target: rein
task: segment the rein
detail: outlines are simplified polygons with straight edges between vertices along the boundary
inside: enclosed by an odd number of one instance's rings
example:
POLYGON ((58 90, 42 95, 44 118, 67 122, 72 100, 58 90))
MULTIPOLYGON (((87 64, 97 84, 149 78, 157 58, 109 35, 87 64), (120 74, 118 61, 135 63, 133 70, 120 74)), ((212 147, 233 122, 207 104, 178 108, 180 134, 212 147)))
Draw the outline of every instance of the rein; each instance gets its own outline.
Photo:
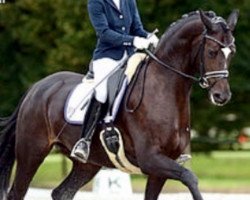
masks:
POLYGON ((224 78, 228 78, 229 74, 229 70, 225 70, 211 71, 203 73, 205 71, 204 56, 204 48, 206 40, 207 39, 208 39, 216 43, 225 48, 228 47, 232 46, 234 44, 234 40, 229 44, 227 45, 218 40, 217 39, 206 34, 206 30, 203 34, 203 41, 201 45, 203 52, 201 55, 200 68, 200 77, 196 77, 185 73, 180 71, 169 65, 165 63, 155 56, 150 50, 146 49, 145 50, 146 53, 153 59, 158 63, 164 67, 184 77, 192 80, 196 82, 198 82, 201 87, 201 88, 205 89, 210 87, 208 80, 209 79, 213 78, 217 78, 221 79, 224 78))
POLYGON ((192 79, 194 81, 199 82, 200 80, 201 79, 191 75, 189 75, 176 69, 165 63, 155 56, 150 50, 146 49, 145 48, 145 52, 158 63, 164 67, 182 76, 186 78, 192 79))
POLYGON ((131 82, 131 86, 128 91, 128 93, 125 98, 125 108, 124 108, 126 112, 133 113, 140 107, 143 98, 144 92, 144 86, 146 77, 146 73, 148 68, 148 59, 145 59, 140 65, 138 69, 137 69, 135 74, 131 82), (140 91, 139 97, 139 101, 136 106, 135 105, 132 109, 128 107, 128 103, 135 86, 139 75, 141 71, 142 70, 143 70, 142 81, 142 87, 140 91), (145 66, 143 69, 142 67, 145 65, 145 66))
MULTIPOLYGON (((205 72, 204 55, 204 50, 206 39, 208 39, 216 43, 225 48, 228 47, 232 46, 234 44, 234 40, 229 44, 227 45, 218 40, 217 39, 206 34, 206 29, 203 33, 203 38, 201 46, 201 48, 203 51, 201 55, 200 68, 200 77, 197 77, 183 72, 178 70, 175 68, 163 62, 163 61, 156 57, 154 53, 153 53, 148 49, 144 49, 147 54, 154 60, 162 66, 171 71, 181 76, 192 80, 196 82, 204 89, 210 89, 217 81, 211 85, 209 83, 208 79, 215 78, 223 79, 224 78, 228 78, 229 74, 229 70, 222 70, 205 72)), ((135 105, 133 109, 128 108, 128 102, 130 98, 135 85, 137 79, 139 75, 140 69, 137 72, 132 82, 132 85, 129 91, 125 101, 125 108, 126 112, 132 113, 136 111, 140 106, 143 98, 144 92, 144 84, 146 77, 146 72, 148 67, 148 63, 146 63, 146 66, 143 73, 142 87, 141 92, 139 97, 139 101, 136 106, 135 105)))

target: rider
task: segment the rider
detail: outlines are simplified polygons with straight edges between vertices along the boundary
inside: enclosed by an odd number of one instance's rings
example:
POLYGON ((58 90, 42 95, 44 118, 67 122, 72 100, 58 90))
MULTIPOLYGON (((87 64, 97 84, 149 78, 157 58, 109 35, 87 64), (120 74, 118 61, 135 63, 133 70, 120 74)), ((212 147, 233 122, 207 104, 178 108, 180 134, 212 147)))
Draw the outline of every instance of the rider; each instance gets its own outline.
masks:
MULTIPOLYGON (((96 32, 98 40, 93 56, 93 61, 92 65, 94 74, 94 81, 97 83, 105 78, 109 73, 126 60, 127 57, 134 53, 135 49, 147 49, 151 43, 156 46, 159 40, 155 34, 151 34, 144 30, 137 8, 136 0, 88 0, 88 11, 91 22, 96 32)), ((75 145, 72 151, 72 155, 83 162, 87 161, 89 154, 90 143, 93 135, 96 123, 100 120, 101 105, 106 102, 107 96, 107 79, 102 84, 95 88, 95 96, 91 101, 88 109, 86 113, 86 117, 84 121, 81 138, 75 145)))

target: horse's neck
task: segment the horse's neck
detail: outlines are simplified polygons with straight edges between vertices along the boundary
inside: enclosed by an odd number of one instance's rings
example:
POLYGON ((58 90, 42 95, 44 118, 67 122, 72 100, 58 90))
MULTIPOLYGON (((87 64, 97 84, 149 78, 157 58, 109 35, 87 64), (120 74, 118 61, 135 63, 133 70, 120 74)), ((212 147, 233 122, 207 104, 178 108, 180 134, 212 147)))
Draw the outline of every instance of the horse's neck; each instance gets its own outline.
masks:
MULTIPOLYGON (((173 92, 177 90, 183 93, 184 98, 185 94, 189 95, 189 90, 191 89, 192 83, 191 79, 186 78, 179 74, 170 70, 159 64, 156 64, 156 62, 151 62, 151 65, 149 65, 148 75, 149 73, 153 81, 150 80, 152 87, 160 87, 164 88, 165 91, 169 92, 173 92)), ((189 44, 186 44, 185 49, 183 46, 182 48, 187 50, 180 51, 180 49, 176 49, 176 51, 174 48, 168 51, 172 51, 170 53, 166 52, 166 54, 161 54, 163 53, 156 54, 158 58, 171 67, 183 73, 190 74, 188 75, 193 75, 195 71, 195 66, 192 66, 192 62, 193 62, 190 58, 190 51, 191 45, 189 48, 189 44)))
MULTIPOLYGON (((139 74, 130 100, 130 105, 139 105, 141 97, 143 106, 148 112, 152 112, 152 108, 159 108, 175 107, 179 111, 175 114, 186 112, 184 114, 188 115, 189 102, 191 91, 193 81, 165 68, 151 58, 147 64, 149 65, 143 67, 139 74), (147 67, 146 76, 144 76, 144 69, 147 67)), ((198 68, 194 59, 195 55, 190 54, 197 51, 200 43, 199 39, 194 46, 194 38, 201 34, 203 26, 196 26, 196 33, 195 33, 188 29, 194 25, 190 23, 187 27, 186 25, 182 34, 170 34, 162 38, 155 54, 160 60, 172 67, 180 71, 190 75, 194 75, 198 68)))
POLYGON ((149 64, 147 73, 147 77, 145 83, 145 88, 148 92, 149 96, 153 95, 157 97, 162 98, 162 102, 158 102, 163 104, 165 103, 168 104, 171 102, 176 102, 178 98, 178 100, 185 101, 187 104, 189 99, 192 83, 192 81, 185 78, 176 73, 169 70, 160 65, 153 62, 152 64, 149 64))
MULTIPOLYGON (((155 102, 144 102, 148 104, 160 104, 163 106, 170 106, 171 104, 177 107, 178 110, 183 109, 183 107, 189 107, 189 102, 193 81, 180 75, 162 66, 155 61, 151 60, 150 59, 147 74, 145 84, 145 94, 154 99, 155 102)), ((167 39, 161 42, 159 47, 156 53, 156 56, 165 63, 174 68, 180 71, 190 75, 194 75, 199 68, 195 59, 196 55, 192 55, 192 53, 197 52, 199 47, 200 42, 197 42, 194 46, 194 39, 198 34, 194 35, 190 34, 185 36, 185 39, 173 38, 167 39), (177 40, 174 44, 173 39, 177 40)), ((184 37, 184 35, 179 35, 179 37, 184 37)), ((198 31, 201 32, 201 30, 198 31)))
MULTIPOLYGON (((199 69, 200 57, 199 52, 202 39, 203 25, 197 20, 192 22, 183 27, 183 28, 180 32, 170 36, 162 41, 156 52, 156 56, 163 62, 181 72, 189 75, 193 75, 198 72, 199 74, 199 69), (195 31, 193 31, 193 27, 195 27, 195 31)), ((156 80, 162 80, 161 82, 159 81, 158 85, 163 85, 169 91, 173 91, 178 90, 189 96, 192 84, 192 80, 184 77, 174 72, 159 65, 160 64, 152 64, 152 70, 151 74, 154 74, 156 80)))

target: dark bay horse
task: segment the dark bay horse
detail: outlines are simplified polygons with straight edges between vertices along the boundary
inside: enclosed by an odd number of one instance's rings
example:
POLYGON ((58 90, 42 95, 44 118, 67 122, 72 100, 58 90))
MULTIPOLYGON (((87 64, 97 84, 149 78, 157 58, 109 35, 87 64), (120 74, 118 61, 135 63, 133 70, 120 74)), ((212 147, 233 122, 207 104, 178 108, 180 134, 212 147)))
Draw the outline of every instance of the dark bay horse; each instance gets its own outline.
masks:
MULTIPOLYGON (((127 102, 125 100, 119 112, 115 124, 121 131, 123 137, 126 155, 129 161, 140 169, 148 177, 145 194, 145 200, 156 200, 166 180, 171 179, 180 181, 189 188, 194 200, 202 200, 196 176, 189 170, 178 164, 174 159, 178 158, 190 141, 190 96, 192 84, 197 81, 203 87, 207 89, 211 102, 216 105, 225 105, 231 97, 230 87, 227 79, 229 61, 235 51, 234 38, 232 34, 238 19, 238 11, 233 11, 226 21, 212 12, 199 12, 189 13, 168 28, 162 37, 156 50, 139 72, 130 97, 127 102), (142 102, 134 112, 127 112, 125 107, 133 108, 138 105, 138 101, 142 102), (143 89, 143 96, 139 95, 143 89), (198 74, 200 78, 194 78, 198 74)), ((105 153, 100 141, 98 131, 94 136, 88 163, 84 164, 69 157, 71 149, 80 136, 81 127, 65 123, 63 110, 66 98, 75 85, 81 81, 82 75, 69 72, 62 72, 51 75, 36 83, 30 88, 21 100, 15 112, 8 118, 1 118, 0 125, 2 129, 0 137, 0 199, 9 199, 19 200, 23 199, 34 174, 54 145, 60 147, 61 151, 73 161, 72 171, 68 176, 52 193, 52 198, 56 200, 67 200, 72 199, 77 191, 84 185, 92 179, 102 166, 113 168, 114 166, 110 161, 105 153), (17 161, 16 172, 12 186, 8 192, 10 174, 15 159, 17 161)))

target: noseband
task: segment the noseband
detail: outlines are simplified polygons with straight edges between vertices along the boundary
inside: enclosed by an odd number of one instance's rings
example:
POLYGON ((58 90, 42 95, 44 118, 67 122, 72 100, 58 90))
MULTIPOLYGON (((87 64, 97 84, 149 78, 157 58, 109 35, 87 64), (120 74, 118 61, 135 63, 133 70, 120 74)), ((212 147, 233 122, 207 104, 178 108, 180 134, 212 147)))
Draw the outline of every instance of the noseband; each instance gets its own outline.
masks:
MULTIPOLYGON (((205 89, 207 88, 211 88, 211 86, 209 83, 208 79, 215 78, 219 79, 228 78, 229 74, 229 72, 226 68, 226 70, 222 70, 205 72, 204 56, 205 52, 205 47, 206 39, 210 40, 220 45, 221 47, 226 48, 227 48, 233 45, 234 44, 234 40, 229 44, 227 45, 223 43, 215 38, 208 35, 207 36, 206 30, 203 34, 203 38, 202 43, 200 48, 203 52, 201 53, 200 70, 200 77, 197 78, 197 77, 190 75, 180 71, 169 65, 165 63, 155 56, 150 50, 146 49, 145 50, 148 55, 158 63, 164 67, 186 78, 188 78, 196 82, 198 82, 201 87, 205 89)), ((214 82, 213 86, 215 84, 214 82)))

